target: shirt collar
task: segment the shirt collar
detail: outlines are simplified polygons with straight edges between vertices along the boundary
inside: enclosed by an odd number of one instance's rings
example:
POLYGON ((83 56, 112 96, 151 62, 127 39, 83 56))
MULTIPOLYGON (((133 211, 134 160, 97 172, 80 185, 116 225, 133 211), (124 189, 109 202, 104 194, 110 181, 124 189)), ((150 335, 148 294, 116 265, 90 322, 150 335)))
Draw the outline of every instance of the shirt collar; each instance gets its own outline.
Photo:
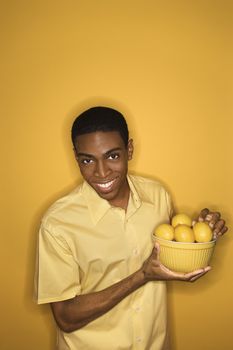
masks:
POLYGON ((101 198, 93 188, 92 188, 85 180, 83 184, 82 191, 83 195, 86 200, 87 205, 92 219, 95 224, 100 220, 111 207, 111 206, 107 200, 101 198))
POLYGON ((145 189, 144 184, 141 185, 136 187, 133 180, 134 178, 134 176, 132 175, 128 175, 127 177, 130 188, 131 189, 132 197, 135 203, 135 206, 138 208, 141 204, 142 202, 154 205, 154 203, 151 197, 148 195, 146 190, 145 189))
MULTIPOLYGON (((82 189, 83 196, 85 197, 88 208, 92 219, 95 225, 111 208, 110 203, 106 200, 101 198, 93 188, 85 181, 84 181, 82 189)), ((128 215, 131 215, 141 206, 142 202, 146 202, 150 204, 154 204, 150 200, 145 194, 144 191, 138 191, 135 186, 133 182, 133 176, 128 175, 127 178, 130 188, 130 195, 128 207, 127 212, 128 215)))
POLYGON ((141 198, 140 198, 138 193, 134 185, 132 177, 129 175, 128 174, 127 179, 129 184, 130 190, 130 195, 128 207, 128 211, 130 209, 129 206, 131 205, 136 209, 138 209, 141 205, 141 198))

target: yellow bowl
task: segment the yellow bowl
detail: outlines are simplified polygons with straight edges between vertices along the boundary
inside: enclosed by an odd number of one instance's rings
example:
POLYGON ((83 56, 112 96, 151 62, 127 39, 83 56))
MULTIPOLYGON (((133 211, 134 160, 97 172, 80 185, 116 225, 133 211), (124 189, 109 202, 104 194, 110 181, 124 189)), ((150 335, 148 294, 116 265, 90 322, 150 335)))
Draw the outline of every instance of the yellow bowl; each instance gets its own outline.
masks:
POLYGON ((184 273, 193 271, 198 269, 203 268, 209 265, 211 258, 213 254, 216 242, 215 240, 205 243, 186 243, 166 240, 153 236, 154 240, 158 242, 160 246, 160 259, 161 263, 171 270, 184 273))

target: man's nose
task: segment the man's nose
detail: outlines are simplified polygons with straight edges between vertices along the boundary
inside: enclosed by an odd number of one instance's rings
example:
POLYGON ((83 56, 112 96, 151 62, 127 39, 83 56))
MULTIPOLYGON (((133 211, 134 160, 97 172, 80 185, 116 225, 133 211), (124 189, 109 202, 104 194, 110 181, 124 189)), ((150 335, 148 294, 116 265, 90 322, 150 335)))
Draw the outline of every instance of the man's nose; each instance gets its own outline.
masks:
POLYGON ((101 177, 104 178, 109 174, 110 170, 107 163, 108 162, 100 161, 98 162, 97 162, 95 170, 95 176, 101 177))

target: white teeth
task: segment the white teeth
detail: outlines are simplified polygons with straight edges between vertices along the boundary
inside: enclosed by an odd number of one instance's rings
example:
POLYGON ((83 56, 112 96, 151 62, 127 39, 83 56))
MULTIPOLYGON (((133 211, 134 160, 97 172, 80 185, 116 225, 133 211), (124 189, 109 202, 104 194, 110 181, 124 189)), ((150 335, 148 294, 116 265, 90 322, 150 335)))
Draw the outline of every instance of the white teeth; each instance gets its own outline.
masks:
POLYGON ((111 182, 100 184, 97 185, 102 188, 106 188, 110 187, 113 183, 113 181, 109 181, 111 182))

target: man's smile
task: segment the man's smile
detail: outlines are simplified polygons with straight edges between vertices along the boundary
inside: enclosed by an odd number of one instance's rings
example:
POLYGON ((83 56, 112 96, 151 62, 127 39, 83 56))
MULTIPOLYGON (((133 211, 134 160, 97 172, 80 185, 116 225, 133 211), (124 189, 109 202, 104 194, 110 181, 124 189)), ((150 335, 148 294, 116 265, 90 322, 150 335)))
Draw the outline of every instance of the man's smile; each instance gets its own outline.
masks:
POLYGON ((101 183, 95 183, 95 186, 101 189, 102 190, 110 190, 115 182, 117 180, 115 179, 107 182, 101 183))

